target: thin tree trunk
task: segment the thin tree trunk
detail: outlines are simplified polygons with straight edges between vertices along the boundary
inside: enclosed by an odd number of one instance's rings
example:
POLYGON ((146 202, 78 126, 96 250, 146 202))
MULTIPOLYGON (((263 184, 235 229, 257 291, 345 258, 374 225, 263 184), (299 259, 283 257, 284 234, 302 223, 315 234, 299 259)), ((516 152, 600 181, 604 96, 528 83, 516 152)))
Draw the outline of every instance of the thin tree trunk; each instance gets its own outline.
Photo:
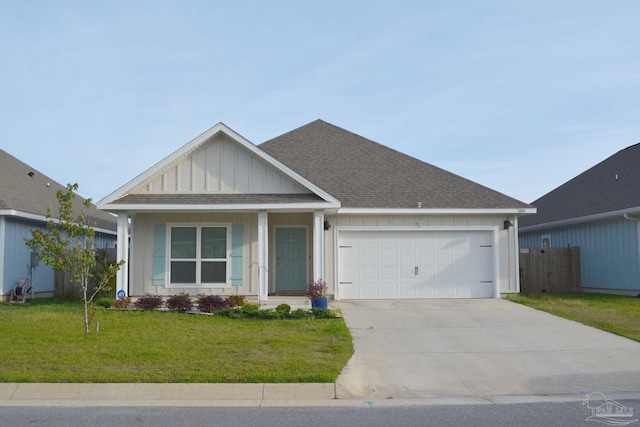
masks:
POLYGON ((87 290, 88 284, 87 282, 88 280, 86 276, 82 279, 83 302, 84 316, 85 334, 89 336, 89 322, 88 311, 87 290))

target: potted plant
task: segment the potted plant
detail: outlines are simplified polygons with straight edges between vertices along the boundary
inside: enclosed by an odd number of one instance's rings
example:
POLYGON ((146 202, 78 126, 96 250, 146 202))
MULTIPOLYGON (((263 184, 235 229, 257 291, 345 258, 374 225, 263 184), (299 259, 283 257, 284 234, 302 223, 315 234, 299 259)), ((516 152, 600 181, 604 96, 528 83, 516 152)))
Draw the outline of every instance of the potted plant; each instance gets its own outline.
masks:
POLYGON ((305 289, 305 295, 311 300, 311 304, 312 308, 328 308, 328 303, 326 295, 327 290, 327 286, 326 282, 322 279, 318 279, 308 283, 305 289))

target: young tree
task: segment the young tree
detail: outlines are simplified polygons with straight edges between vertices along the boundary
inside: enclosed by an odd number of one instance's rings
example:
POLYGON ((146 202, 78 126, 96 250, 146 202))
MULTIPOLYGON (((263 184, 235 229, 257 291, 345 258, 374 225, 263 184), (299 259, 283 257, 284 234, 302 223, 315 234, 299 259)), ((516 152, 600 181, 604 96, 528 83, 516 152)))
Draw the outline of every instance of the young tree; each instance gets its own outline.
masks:
POLYGON ((57 272, 68 272, 72 283, 78 283, 81 290, 83 307, 85 334, 89 335, 90 317, 90 310, 93 310, 93 300, 96 295, 109 284, 109 280, 115 276, 120 267, 125 262, 112 263, 96 268, 96 252, 94 248, 95 224, 87 224, 86 211, 91 205, 91 199, 87 199, 83 204, 85 209, 74 218, 73 199, 78 188, 77 184, 67 184, 66 191, 58 190, 56 195, 59 203, 59 214, 57 220, 52 219, 51 208, 47 208, 47 221, 46 232, 35 228, 31 233, 33 238, 26 240, 26 245, 32 250, 36 251, 39 258, 57 272), (90 293, 89 284, 93 277, 95 284, 90 293))

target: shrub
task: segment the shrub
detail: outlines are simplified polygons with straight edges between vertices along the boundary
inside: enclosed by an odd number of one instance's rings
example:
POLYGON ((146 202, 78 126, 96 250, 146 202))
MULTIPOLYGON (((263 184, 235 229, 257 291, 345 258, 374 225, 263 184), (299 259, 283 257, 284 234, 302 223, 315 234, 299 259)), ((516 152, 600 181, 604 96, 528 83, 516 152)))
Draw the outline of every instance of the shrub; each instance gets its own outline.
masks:
POLYGON ((312 318, 313 314, 309 311, 302 308, 299 308, 289 313, 289 318, 292 319, 305 319, 312 318))
POLYGON ((247 303, 249 304, 245 304, 242 308, 242 311, 246 313, 251 312, 256 312, 260 310, 258 304, 251 303, 247 303))
POLYGON ((238 307, 234 308, 230 307, 223 310, 216 312, 219 316, 223 316, 237 319, 244 318, 245 316, 243 311, 242 308, 238 307))
POLYGON ((108 308, 113 307, 114 303, 113 299, 109 297, 101 297, 95 301, 95 306, 99 307, 108 308))
POLYGON ((184 293, 179 295, 174 295, 169 298, 166 303, 167 307, 171 310, 182 312, 185 312, 190 310, 192 306, 192 302, 190 297, 184 293))
POLYGON ((124 298, 116 300, 114 304, 116 309, 126 309, 130 307, 131 303, 131 299, 129 297, 125 297, 127 298, 124 298))
POLYGON ((319 280, 309 282, 306 286, 305 291, 305 296, 312 300, 321 299, 326 297, 327 285, 325 281, 321 279, 317 279, 319 280))
POLYGON ((227 297, 227 301, 229 302, 229 306, 234 307, 240 307, 246 304, 246 297, 243 295, 231 295, 227 297))
POLYGON ((315 318, 320 319, 324 319, 333 318, 337 317, 335 313, 332 310, 324 308, 311 308, 311 313, 315 318))
POLYGON ((281 319, 286 317, 287 313, 281 311, 273 310, 259 310, 258 313, 257 318, 270 320, 271 319, 281 319))
POLYGON ((148 295, 139 298, 135 303, 136 308, 143 310, 153 310, 158 308, 162 306, 163 300, 161 296, 157 295, 148 295))
POLYGON ((225 309, 229 307, 229 302, 219 296, 215 295, 199 295, 197 302, 198 307, 201 312, 210 313, 215 311, 219 311, 225 309))
POLYGON ((280 304, 274 309, 278 312, 286 313, 286 314, 290 313, 291 309, 291 306, 283 303, 284 304, 280 304))

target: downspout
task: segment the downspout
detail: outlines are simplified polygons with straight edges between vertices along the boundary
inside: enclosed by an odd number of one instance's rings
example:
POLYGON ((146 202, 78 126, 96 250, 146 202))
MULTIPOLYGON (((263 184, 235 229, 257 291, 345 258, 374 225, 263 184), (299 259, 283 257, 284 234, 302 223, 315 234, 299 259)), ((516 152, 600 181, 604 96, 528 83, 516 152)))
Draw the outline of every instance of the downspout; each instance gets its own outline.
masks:
POLYGON ((515 251, 514 249, 515 255, 515 288, 517 293, 520 294, 520 268, 519 259, 520 255, 519 242, 518 216, 515 216, 513 221, 514 225, 513 229, 514 231, 515 251))
POLYGON ((4 283, 5 279, 4 275, 5 253, 6 220, 4 215, 0 215, 0 301, 2 301, 3 296, 5 292, 4 287, 4 283))
MULTIPOLYGON (((631 217, 628 213, 624 213, 624 218, 625 220, 634 221, 638 224, 636 228, 637 234, 637 247, 639 258, 640 256, 640 218, 631 217)), ((640 266, 640 258, 638 261, 640 266)), ((640 294, 637 295, 640 296, 640 294)))
POLYGON ((628 220, 633 221, 640 222, 640 218, 636 218, 632 217, 627 213, 625 213, 624 216, 625 219, 628 220))

